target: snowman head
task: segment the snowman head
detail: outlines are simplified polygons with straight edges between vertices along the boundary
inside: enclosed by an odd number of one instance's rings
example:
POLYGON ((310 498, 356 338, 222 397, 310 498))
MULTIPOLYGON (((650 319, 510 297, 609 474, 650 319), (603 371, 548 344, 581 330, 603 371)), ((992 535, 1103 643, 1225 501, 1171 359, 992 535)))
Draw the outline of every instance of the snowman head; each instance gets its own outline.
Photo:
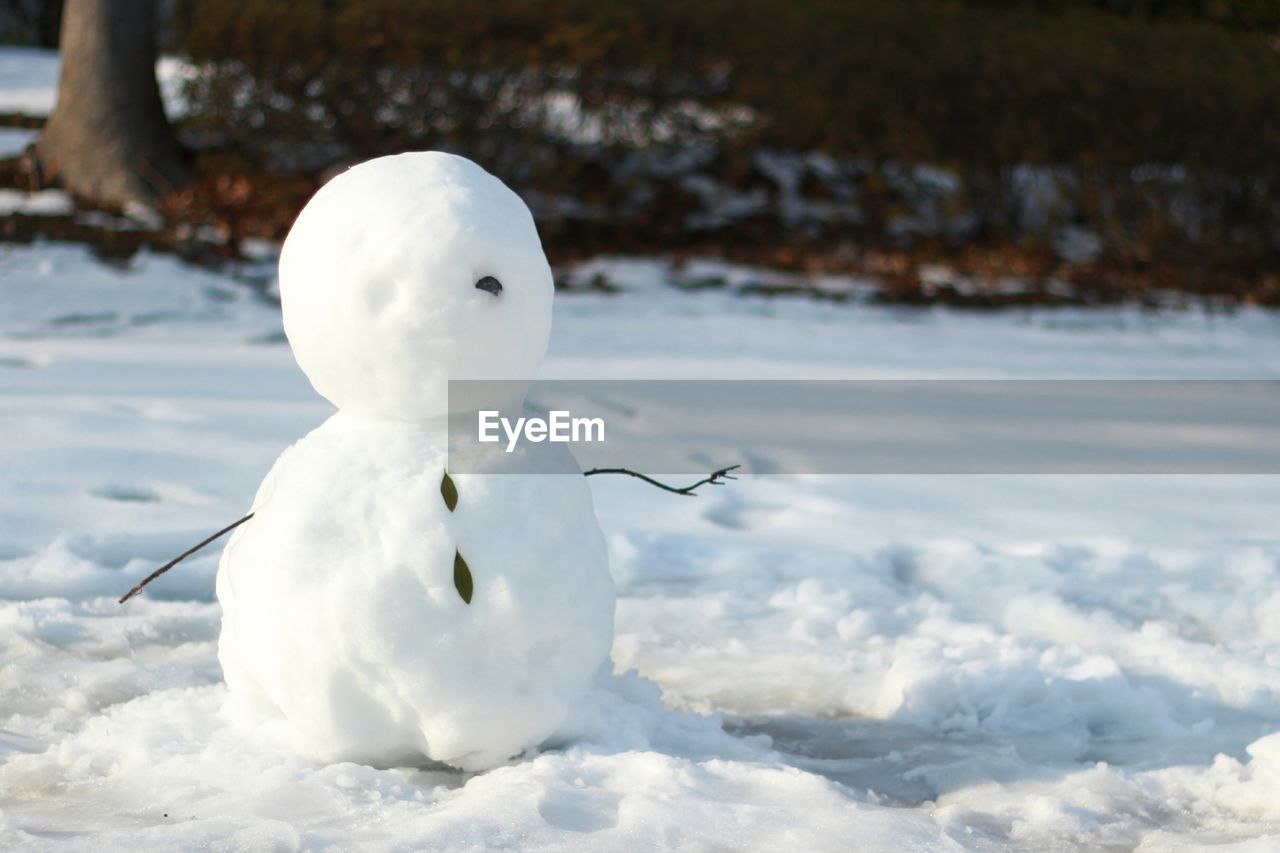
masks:
POLYGON ((447 379, 532 379, 544 357, 550 328, 553 281, 531 214, 519 197, 498 179, 465 158, 440 152, 416 152, 374 159, 351 168, 322 187, 303 209, 284 243, 280 260, 280 286, 285 330, 298 363, 317 391, 345 412, 372 418, 418 421, 447 413, 447 379))

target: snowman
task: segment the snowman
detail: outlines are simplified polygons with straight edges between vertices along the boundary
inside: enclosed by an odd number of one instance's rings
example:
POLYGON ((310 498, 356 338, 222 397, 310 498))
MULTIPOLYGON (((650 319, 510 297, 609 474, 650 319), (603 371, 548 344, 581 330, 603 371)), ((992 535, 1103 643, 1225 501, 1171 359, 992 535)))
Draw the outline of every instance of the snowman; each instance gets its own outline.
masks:
POLYGON ((610 666, 615 593, 587 482, 563 445, 526 445, 500 474, 451 473, 447 468, 448 379, 532 380, 544 356, 551 322, 552 276, 527 205, 499 180, 463 157, 428 151, 380 158, 354 167, 330 181, 306 205, 284 243, 279 264, 284 328, 300 368, 339 412, 282 454, 254 497, 252 522, 237 529, 222 555, 215 588, 224 613, 218 653, 232 698, 239 707, 283 719, 296 748, 309 758, 383 765, 436 761, 467 770, 490 768, 548 740, 583 701, 597 672, 610 666))

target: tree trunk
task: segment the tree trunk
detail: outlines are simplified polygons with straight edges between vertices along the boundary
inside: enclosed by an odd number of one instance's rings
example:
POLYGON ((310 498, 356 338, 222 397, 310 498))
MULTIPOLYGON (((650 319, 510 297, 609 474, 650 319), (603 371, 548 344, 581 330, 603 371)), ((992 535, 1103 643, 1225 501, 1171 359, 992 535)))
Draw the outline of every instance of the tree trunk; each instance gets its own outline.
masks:
POLYGON ((61 33, 61 70, 56 107, 36 145, 36 155, 44 178, 56 178, 74 195, 97 204, 122 207, 131 202, 155 206, 165 196, 191 179, 165 114, 155 74, 156 48, 154 0, 65 0, 61 33))

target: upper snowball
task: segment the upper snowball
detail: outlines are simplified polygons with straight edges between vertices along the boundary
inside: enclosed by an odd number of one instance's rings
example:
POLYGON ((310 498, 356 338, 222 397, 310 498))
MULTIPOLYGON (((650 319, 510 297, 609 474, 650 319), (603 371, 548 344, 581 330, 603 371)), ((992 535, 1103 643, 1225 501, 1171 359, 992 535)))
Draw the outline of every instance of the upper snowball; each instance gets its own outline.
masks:
POLYGON ((297 360, 317 391, 344 411, 367 417, 417 421, 447 412, 447 379, 532 379, 544 357, 550 329, 553 280, 531 214, 520 198, 499 180, 466 158, 439 152, 417 152, 374 159, 351 168, 322 187, 303 209, 283 245, 280 261, 280 286, 285 330, 297 360))

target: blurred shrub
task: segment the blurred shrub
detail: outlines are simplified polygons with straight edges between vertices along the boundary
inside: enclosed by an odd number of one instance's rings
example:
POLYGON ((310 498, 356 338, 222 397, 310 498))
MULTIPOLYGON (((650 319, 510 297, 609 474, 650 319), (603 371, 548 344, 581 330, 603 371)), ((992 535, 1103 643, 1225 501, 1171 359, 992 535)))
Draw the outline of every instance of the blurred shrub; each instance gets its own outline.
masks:
POLYGON ((516 0, 483 4, 452 0, 336 0, 299 4, 262 0, 183 0, 179 47, 205 68, 188 93, 195 109, 187 132, 257 152, 280 168, 306 170, 386 152, 430 146, 465 151, 524 187, 597 203, 613 213, 634 211, 639 201, 627 178, 638 150, 664 151, 647 169, 677 168, 682 153, 704 152, 697 165, 732 187, 751 183, 756 151, 820 151, 862 173, 863 234, 884 228, 894 212, 876 175, 884 165, 935 164, 964 177, 963 200, 981 235, 1006 238, 1019 231, 1016 170, 1030 165, 1071 171, 1069 216, 1090 224, 1112 245, 1147 251, 1143 242, 1238 245, 1273 253, 1280 249, 1280 49, 1274 35, 1280 18, 1275 0, 973 0, 636 0, 622 5, 586 0, 516 0))
MULTIPOLYGON (((1072 9, 1085 5, 1147 7, 1138 0, 973 0, 961 4, 938 0, 802 0, 788 4, 767 0, 642 0, 608 5, 590 0, 509 0, 488 5, 449 0, 336 0, 286 5, 271 0, 190 0, 184 50, 212 66, 195 94, 227 131, 253 132, 278 123, 307 129, 307 139, 336 139, 365 151, 493 129, 515 130, 544 122, 548 92, 577 98, 608 138, 706 131, 696 114, 678 108, 684 98, 708 108, 736 105, 749 108, 756 141, 793 149, 820 148, 851 155, 980 167, 1027 162, 1067 162, 1089 167, 1124 167, 1155 162, 1244 170, 1274 167, 1280 142, 1280 52, 1267 38, 1186 23, 1152 26, 1072 9), (1063 7, 1057 16, 1027 12, 1033 6, 1063 7)), ((1272 1, 1205 4, 1225 10, 1276 7, 1272 1)))
POLYGON ((0 5, 0 45, 15 45, 53 47, 57 46, 61 17, 62 0, 5 0, 0 5))
POLYGON ((1274 32, 1280 29, 1280 4, 1272 0, 964 0, 969 6, 1005 9, 1025 9, 1052 14, 1075 10, 1094 10, 1137 21, 1197 21, 1240 30, 1274 32))

